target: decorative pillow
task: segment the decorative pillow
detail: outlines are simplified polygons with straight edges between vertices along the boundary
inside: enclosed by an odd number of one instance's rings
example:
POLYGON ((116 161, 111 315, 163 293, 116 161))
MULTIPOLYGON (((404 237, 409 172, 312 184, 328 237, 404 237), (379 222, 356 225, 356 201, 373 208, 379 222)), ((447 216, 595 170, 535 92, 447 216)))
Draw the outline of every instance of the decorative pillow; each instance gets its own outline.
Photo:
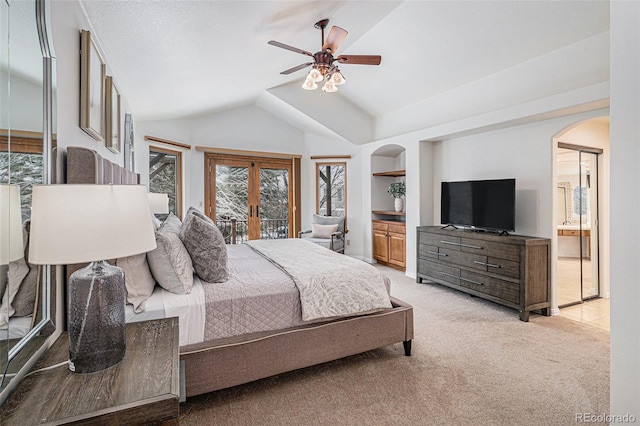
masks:
POLYGON ((210 218, 196 208, 192 206, 187 210, 187 212, 185 216, 185 220, 186 220, 187 216, 191 214, 195 215, 210 224, 215 226, 215 222, 210 218))
MULTIPOLYGON (((8 286, 2 298, 2 302, 0 305, 0 329, 6 329, 8 325, 8 319, 15 315, 16 309, 15 311, 14 304, 17 296, 22 286, 22 282, 29 272, 29 267, 24 258, 9 263, 8 272, 8 286)), ((28 315, 33 312, 33 300, 31 306, 31 311, 28 315)), ((35 297, 35 288, 33 291, 35 297)))
POLYGON ((180 231, 182 223, 178 217, 171 213, 170 213, 165 220, 157 230, 165 232, 168 231, 172 232, 177 235, 180 231))
MULTIPOLYGON (((9 272, 9 280, 10 286, 15 281, 19 287, 18 291, 15 296, 11 304, 14 311, 13 316, 25 316, 32 315, 34 311, 37 289, 38 291, 38 266, 36 265, 29 264, 25 262, 23 266, 16 268, 16 275, 12 280, 12 265, 10 265, 9 272), (25 266, 26 268, 27 274, 23 276, 25 266)), ((24 258, 20 260, 24 262, 24 258)))
POLYGON ((161 226, 161 230, 155 232, 157 248, 147 253, 147 259, 152 275, 161 287, 168 291, 178 294, 185 294, 190 293, 193 285, 193 266, 189 254, 177 234, 171 231, 163 231, 161 226))
POLYGON ((134 312, 139 313, 144 312, 145 308, 145 301, 152 295, 155 285, 155 280, 150 271, 146 253, 142 253, 128 257, 116 259, 116 265, 124 270, 125 278, 125 285, 127 293, 127 302, 133 305, 134 312))
POLYGON ((229 277, 227 262, 228 258, 226 245, 222 234, 218 228, 195 214, 190 214, 185 218, 180 233, 180 237, 191 257, 196 272, 201 279, 207 282, 218 283, 227 281, 229 277))
POLYGON ((329 225, 338 224, 338 231, 344 233, 344 226, 345 216, 322 216, 317 214, 313 214, 312 223, 323 225, 329 225))
POLYGON ((314 238, 330 239, 332 234, 338 230, 338 224, 328 225, 312 224, 312 233, 311 237, 314 238))
POLYGON ((154 228, 154 230, 159 230, 157 229, 161 226, 161 222, 152 212, 151 217, 152 215, 152 221, 154 228))

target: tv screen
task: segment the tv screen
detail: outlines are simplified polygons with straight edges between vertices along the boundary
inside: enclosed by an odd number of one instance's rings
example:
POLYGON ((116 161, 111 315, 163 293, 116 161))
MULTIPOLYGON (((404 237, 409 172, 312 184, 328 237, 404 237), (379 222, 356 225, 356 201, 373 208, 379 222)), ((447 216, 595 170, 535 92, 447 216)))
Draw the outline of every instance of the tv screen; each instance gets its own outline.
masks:
POLYGON ((495 180, 460 181, 456 182, 442 182, 441 201, 441 220, 443 224, 473 227, 483 229, 506 231, 515 231, 515 179, 500 179, 495 180))

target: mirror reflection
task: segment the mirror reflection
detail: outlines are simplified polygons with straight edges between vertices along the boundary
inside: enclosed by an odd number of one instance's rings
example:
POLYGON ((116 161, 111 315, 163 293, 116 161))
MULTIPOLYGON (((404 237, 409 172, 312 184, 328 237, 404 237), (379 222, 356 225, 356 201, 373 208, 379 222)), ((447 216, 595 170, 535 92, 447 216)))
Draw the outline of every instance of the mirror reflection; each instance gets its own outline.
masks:
POLYGON ((49 321, 50 307, 45 290, 50 283, 48 271, 29 263, 28 257, 31 193, 33 185, 46 183, 43 151, 44 141, 44 92, 43 57, 36 19, 38 1, 2 1, 0 7, 0 100, 0 391, 6 388, 15 374, 31 356, 44 338, 43 325, 49 321))

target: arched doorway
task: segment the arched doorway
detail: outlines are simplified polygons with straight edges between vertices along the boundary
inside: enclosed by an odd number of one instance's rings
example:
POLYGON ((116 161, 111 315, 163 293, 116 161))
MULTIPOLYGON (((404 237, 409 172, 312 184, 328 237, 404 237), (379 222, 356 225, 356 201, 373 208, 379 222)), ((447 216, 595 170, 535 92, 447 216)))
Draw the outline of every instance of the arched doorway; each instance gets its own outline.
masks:
POLYGON ((554 287, 555 305, 562 309, 561 315, 573 315, 577 319, 608 330, 609 325, 608 300, 605 307, 590 306, 587 313, 583 308, 574 309, 569 307, 582 304, 587 301, 609 297, 609 183, 609 156, 609 117, 600 117, 583 121, 561 131, 553 138, 555 158, 554 179, 556 198, 554 202, 554 226, 557 231, 554 239, 555 283, 554 287))

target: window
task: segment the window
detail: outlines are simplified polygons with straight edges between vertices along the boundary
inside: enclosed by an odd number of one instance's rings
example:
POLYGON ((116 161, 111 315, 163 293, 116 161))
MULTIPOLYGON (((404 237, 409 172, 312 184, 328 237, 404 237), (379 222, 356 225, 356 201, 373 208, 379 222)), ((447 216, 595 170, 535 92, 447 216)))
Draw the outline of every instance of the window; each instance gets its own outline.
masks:
MULTIPOLYGON (((179 151, 175 151, 163 148, 149 146, 149 190, 153 193, 164 193, 168 194, 169 202, 169 212, 182 219, 182 153, 179 151)), ((167 215, 158 215, 159 220, 164 220, 167 215)))
MULTIPOLYGON (((316 203, 316 213, 323 216, 347 216, 346 195, 347 187, 346 183, 347 179, 346 162, 337 163, 333 162, 331 163, 316 163, 317 196, 316 203)), ((346 228, 346 219, 345 221, 345 230, 346 228)))

